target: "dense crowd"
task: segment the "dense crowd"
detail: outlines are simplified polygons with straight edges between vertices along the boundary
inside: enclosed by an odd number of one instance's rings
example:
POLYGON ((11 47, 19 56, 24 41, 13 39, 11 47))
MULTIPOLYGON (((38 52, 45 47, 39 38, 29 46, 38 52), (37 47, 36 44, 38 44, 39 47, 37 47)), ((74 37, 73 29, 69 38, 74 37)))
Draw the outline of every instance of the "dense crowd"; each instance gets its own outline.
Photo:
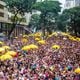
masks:
POLYGON ((11 47, 11 49, 17 52, 17 55, 12 59, 4 61, 0 61, 0 80, 80 80, 80 71, 79 74, 74 72, 75 69, 80 67, 80 41, 73 41, 68 38, 68 36, 58 35, 59 36, 54 36, 54 35, 50 37, 45 40, 46 42, 46 44, 42 45, 37 43, 37 42, 34 37, 35 36, 31 36, 24 38, 28 41, 22 41, 23 38, 21 34, 17 39, 17 37, 12 40, 8 40, 4 42, 6 45, 11 47), (30 45, 28 44, 35 44, 40 47, 39 48, 35 50, 21 50, 22 47, 26 45, 30 45), (52 46, 54 45, 59 45, 60 47, 60 49, 52 49, 51 45, 52 46))

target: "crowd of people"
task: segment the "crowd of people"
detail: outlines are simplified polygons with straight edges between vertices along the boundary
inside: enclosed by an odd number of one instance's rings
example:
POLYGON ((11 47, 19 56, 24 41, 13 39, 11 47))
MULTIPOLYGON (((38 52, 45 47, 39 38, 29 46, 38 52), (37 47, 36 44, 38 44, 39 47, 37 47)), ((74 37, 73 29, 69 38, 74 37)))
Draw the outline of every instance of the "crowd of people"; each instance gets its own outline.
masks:
POLYGON ((46 42, 46 44, 42 45, 37 43, 37 42, 34 37, 34 36, 25 37, 25 39, 28 41, 22 41, 23 38, 21 34, 20 36, 15 38, 12 40, 8 40, 4 42, 6 45, 11 47, 11 49, 17 52, 17 54, 14 58, 9 60, 3 61, 0 60, 0 80, 80 80, 80 74, 74 72, 75 69, 80 67, 80 41, 73 41, 68 38, 68 36, 61 35, 55 36, 54 35, 50 37, 45 40, 46 42), (28 45, 30 44, 34 44, 38 46, 39 48, 35 50, 26 50, 26 51, 21 49, 23 46, 28 45), (60 49, 52 49, 51 45, 52 46, 54 45, 59 45, 60 47, 60 49))

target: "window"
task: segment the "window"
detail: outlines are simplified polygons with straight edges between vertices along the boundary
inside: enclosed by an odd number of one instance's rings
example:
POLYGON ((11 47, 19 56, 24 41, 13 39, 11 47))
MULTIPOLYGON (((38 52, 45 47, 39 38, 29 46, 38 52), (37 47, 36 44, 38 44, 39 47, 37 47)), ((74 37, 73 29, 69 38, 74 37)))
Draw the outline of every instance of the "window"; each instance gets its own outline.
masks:
POLYGON ((1 13, 0 11, 0 17, 4 17, 4 13, 1 13))
POLYGON ((4 6, 0 4, 0 9, 4 9, 4 6))

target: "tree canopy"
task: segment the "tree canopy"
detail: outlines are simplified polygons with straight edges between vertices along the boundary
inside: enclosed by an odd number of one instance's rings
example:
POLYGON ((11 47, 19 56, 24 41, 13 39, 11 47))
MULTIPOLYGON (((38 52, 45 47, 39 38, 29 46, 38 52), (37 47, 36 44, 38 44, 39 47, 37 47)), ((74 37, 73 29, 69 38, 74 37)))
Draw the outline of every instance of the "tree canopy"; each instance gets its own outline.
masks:
POLYGON ((55 18, 61 10, 60 3, 58 1, 48 0, 43 0, 45 1, 38 2, 33 5, 33 9, 41 12, 40 17, 40 21, 39 19, 40 23, 40 27, 42 28, 40 28, 44 34, 45 36, 45 30, 49 31, 50 32, 49 30, 53 31, 52 30, 52 29, 54 26, 55 18), (53 23, 53 27, 52 25, 53 23))
MULTIPOLYGON (((5 2, 8 9, 11 13, 13 13, 14 16, 12 21, 13 23, 12 29, 11 30, 8 35, 9 36, 10 36, 12 32, 15 28, 17 23, 17 20, 15 20, 19 18, 17 18, 18 14, 22 16, 23 17, 26 11, 27 12, 31 12, 32 10, 33 3, 34 5, 36 2, 36 0, 4 0, 4 2, 5 2)), ((19 25, 22 20, 24 18, 20 18, 22 19, 18 21, 21 21, 19 23, 19 25)))
POLYGON ((32 9, 32 5, 35 4, 36 0, 4 0, 6 3, 9 10, 9 11, 14 12, 16 12, 14 11, 21 13, 19 14, 26 12, 30 12, 32 9))
POLYGON ((38 14, 33 14, 31 17, 30 24, 29 22, 29 26, 33 31, 34 32, 35 32, 39 30, 40 30, 40 20, 39 22, 40 18, 40 15, 38 14))
MULTIPOLYGON (((67 9, 63 11, 62 16, 65 18, 63 20, 65 21, 62 21, 67 23, 65 26, 66 28, 66 25, 68 26, 69 30, 77 36, 78 35, 80 35, 80 7, 75 7, 73 8, 67 9)), ((61 19, 62 19, 62 18, 61 17, 61 19)))
POLYGON ((36 10, 38 10, 42 12, 42 13, 45 12, 52 12, 56 14, 59 14, 57 13, 61 11, 60 4, 58 1, 49 0, 45 0, 41 2, 38 2, 32 7, 36 10))

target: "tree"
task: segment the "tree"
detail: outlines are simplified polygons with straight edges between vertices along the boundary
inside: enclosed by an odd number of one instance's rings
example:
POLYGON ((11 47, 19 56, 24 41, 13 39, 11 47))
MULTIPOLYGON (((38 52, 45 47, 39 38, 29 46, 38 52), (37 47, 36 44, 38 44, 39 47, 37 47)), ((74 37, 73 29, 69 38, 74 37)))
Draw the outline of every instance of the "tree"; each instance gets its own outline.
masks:
POLYGON ((33 31, 34 32, 38 32, 36 31, 40 30, 40 24, 39 19, 40 21, 40 15, 38 14, 33 14, 31 17, 31 18, 29 25, 31 26, 29 26, 33 31))
POLYGON ((57 16, 61 9, 60 4, 58 1, 47 0, 43 0, 45 1, 38 2, 32 7, 34 8, 32 9, 37 10, 41 12, 40 17, 40 21, 41 25, 40 23, 41 29, 42 31, 44 36, 45 36, 45 32, 46 30, 50 32, 50 30, 53 30, 49 28, 51 28, 54 27, 50 24, 54 24, 55 20, 56 15, 57 16))
POLYGON ((73 31, 76 36, 80 35, 80 7, 73 7, 75 8, 71 8, 63 11, 64 17, 67 19, 65 21, 69 23, 67 24, 69 27, 70 30, 71 28, 72 33, 73 31))
MULTIPOLYGON (((31 18, 29 25, 31 26, 29 26, 33 31, 34 29, 36 33, 38 31, 41 30, 41 25, 40 27, 41 22, 40 24, 41 17, 40 19, 40 14, 33 14, 31 17, 31 18)), ((54 22, 52 20, 52 15, 51 14, 47 14, 46 19, 47 17, 47 21, 48 20, 46 24, 48 26, 45 26, 47 31, 50 33, 53 28, 54 30, 55 25, 54 27, 54 22)))
POLYGON ((56 18, 56 20, 57 30, 64 32, 66 32, 67 27, 65 26, 67 26, 69 22, 69 18, 67 17, 70 17, 65 15, 67 14, 59 14, 56 18))
MULTIPOLYGON (((23 17, 25 12, 31 12, 32 10, 32 5, 36 3, 36 0, 4 0, 7 5, 8 10, 12 13, 14 14, 13 23, 12 29, 11 30, 8 35, 9 36, 10 36, 12 32, 15 28, 17 23, 17 19, 16 21, 17 17, 18 14, 22 16, 23 17)), ((19 24, 22 20, 22 17, 20 21, 19 24)))

